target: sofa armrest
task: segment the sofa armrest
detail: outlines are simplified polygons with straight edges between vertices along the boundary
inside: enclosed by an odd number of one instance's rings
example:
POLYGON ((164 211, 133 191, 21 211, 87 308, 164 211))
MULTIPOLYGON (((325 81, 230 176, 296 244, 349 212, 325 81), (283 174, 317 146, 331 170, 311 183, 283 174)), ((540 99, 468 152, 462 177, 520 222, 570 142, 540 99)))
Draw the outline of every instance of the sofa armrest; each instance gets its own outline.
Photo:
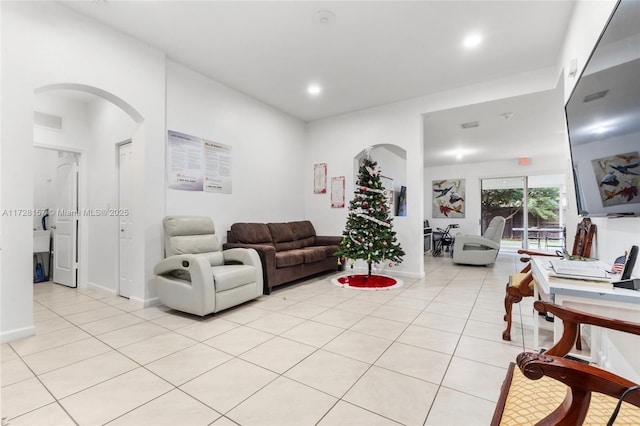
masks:
POLYGON ((262 263, 259 254, 255 249, 237 248, 230 248, 232 249, 223 250, 223 253, 225 264, 234 263, 240 263, 244 265, 249 265, 254 267, 256 271, 256 280, 258 296, 263 293, 263 289, 264 281, 262 263))
MULTIPOLYGON (((223 245, 224 251, 237 248, 250 249, 254 249, 257 253, 262 264, 263 285, 275 281, 276 262, 275 257, 276 251, 274 246, 265 244, 257 244, 231 243, 228 242, 223 245)), ((265 294, 268 294, 268 288, 267 291, 265 294)))
POLYGON ((317 246, 338 245, 339 245, 343 238, 344 237, 338 236, 316 236, 314 245, 317 246))
POLYGON ((257 251, 255 249, 237 248, 230 248, 232 249, 223 250, 223 253, 225 264, 232 263, 238 263, 253 266, 259 270, 262 276, 262 267, 260 258, 257 251))

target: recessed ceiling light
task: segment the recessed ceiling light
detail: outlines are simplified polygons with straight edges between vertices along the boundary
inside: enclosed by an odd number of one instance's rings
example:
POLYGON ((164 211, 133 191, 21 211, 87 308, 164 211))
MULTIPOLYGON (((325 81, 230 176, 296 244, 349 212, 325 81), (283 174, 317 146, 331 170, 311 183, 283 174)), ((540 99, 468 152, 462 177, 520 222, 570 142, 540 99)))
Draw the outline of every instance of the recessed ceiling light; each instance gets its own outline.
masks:
POLYGON ((510 119, 514 114, 511 112, 506 112, 501 114, 500 113, 500 117, 506 120, 510 119))
POLYGON ((310 95, 315 96, 319 95, 322 91, 322 88, 317 84, 312 84, 307 87, 307 91, 310 95))
POLYGON ((482 40, 483 40, 482 35, 481 35, 477 33, 476 33, 468 35, 463 42, 463 46, 468 49, 474 48, 481 44, 482 40))
POLYGON ((335 24, 336 20, 336 16, 333 12, 326 10, 320 10, 313 15, 313 19, 316 24, 323 26, 331 26, 335 24))

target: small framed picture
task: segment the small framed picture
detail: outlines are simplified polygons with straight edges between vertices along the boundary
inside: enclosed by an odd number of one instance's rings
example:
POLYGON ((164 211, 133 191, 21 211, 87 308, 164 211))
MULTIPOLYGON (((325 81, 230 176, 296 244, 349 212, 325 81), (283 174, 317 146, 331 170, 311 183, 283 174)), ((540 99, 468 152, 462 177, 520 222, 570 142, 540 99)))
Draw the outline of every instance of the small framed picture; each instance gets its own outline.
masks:
POLYGON ((345 208, 345 176, 339 176, 337 177, 331 177, 331 208, 345 208))
POLYGON ((326 163, 319 163, 314 165, 314 193, 321 194, 326 193, 327 165, 326 163))

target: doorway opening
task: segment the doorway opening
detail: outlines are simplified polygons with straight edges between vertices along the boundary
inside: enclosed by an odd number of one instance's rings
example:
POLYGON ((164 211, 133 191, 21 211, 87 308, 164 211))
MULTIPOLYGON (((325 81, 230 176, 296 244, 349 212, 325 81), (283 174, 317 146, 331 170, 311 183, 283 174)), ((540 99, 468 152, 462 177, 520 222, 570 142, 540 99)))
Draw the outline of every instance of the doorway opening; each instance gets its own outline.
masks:
POLYGON ((132 286, 131 258, 132 252, 132 236, 133 222, 131 213, 132 209, 132 193, 131 189, 133 180, 133 167, 132 160, 133 148, 131 139, 117 146, 118 154, 118 206, 117 215, 119 222, 119 282, 117 295, 127 298, 131 298, 132 286))
POLYGON ((37 249, 34 245, 38 261, 35 266, 34 282, 42 281, 38 273, 49 280, 70 287, 77 287, 79 262, 78 255, 79 231, 78 221, 79 203, 79 175, 80 153, 55 149, 35 147, 33 159, 36 172, 34 183, 33 211, 38 213, 33 215, 33 222, 34 235, 45 235, 44 239, 37 249))
POLYGON ((566 188, 564 175, 553 175, 529 176, 481 179, 481 228, 483 233, 491 218, 498 215, 506 218, 505 230, 501 242, 501 249, 515 251, 519 249, 529 249, 547 252, 554 252, 565 247, 566 188))
MULTIPOLYGON (((34 91, 34 151, 68 151, 77 157, 72 173, 70 164, 53 172, 73 176, 74 190, 61 193, 52 190, 44 204, 56 216, 47 218, 54 227, 53 260, 53 282, 80 287, 94 287, 116 294, 143 299, 145 292, 144 284, 132 289, 131 282, 144 283, 144 252, 130 247, 141 247, 144 234, 137 229, 127 233, 129 252, 121 257, 120 229, 131 224, 122 223, 120 192, 120 159, 119 146, 129 141, 127 161, 130 170, 136 170, 135 162, 140 160, 133 146, 143 146, 145 129, 142 116, 123 100, 101 89, 84 85, 66 83, 42 87, 34 91), (123 257, 128 262, 123 267, 128 278, 129 287, 121 291, 119 262, 123 257), (71 276, 69 283, 61 282, 65 273, 71 276), (60 227, 71 230, 68 234, 62 233, 60 227), (72 267, 61 268, 63 261, 72 267), (69 205, 57 205, 63 201, 69 205)), ((126 212, 131 223, 140 208, 138 186, 132 184, 133 179, 129 177, 127 186, 129 205, 126 212)), ((54 174, 49 178, 50 186, 63 180, 54 174)), ((40 170, 36 164, 36 181, 40 170)), ((34 187, 34 198, 40 189, 34 187)))

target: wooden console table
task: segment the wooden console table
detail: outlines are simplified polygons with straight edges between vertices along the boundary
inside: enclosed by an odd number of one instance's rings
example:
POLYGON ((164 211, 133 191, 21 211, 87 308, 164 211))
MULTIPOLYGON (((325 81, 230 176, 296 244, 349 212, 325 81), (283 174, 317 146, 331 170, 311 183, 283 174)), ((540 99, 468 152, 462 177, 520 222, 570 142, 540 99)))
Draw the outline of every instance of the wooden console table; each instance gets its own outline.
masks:
MULTIPOLYGON (((566 280, 559 280, 548 276, 551 269, 548 257, 533 257, 531 263, 535 283, 534 298, 539 296, 543 299, 557 304, 608 317, 640 323, 640 291, 617 288, 610 289, 577 280, 568 284, 566 280)), ((601 365, 604 360, 602 348, 602 336, 599 329, 594 326, 591 335, 591 349, 589 358, 578 354, 573 355, 601 365)), ((539 348, 539 339, 538 314, 534 311, 534 348, 539 348)), ((554 322, 554 342, 558 341, 562 333, 562 322, 556 318, 554 322)), ((608 269, 608 265, 602 262, 598 263, 604 269, 608 269)))

